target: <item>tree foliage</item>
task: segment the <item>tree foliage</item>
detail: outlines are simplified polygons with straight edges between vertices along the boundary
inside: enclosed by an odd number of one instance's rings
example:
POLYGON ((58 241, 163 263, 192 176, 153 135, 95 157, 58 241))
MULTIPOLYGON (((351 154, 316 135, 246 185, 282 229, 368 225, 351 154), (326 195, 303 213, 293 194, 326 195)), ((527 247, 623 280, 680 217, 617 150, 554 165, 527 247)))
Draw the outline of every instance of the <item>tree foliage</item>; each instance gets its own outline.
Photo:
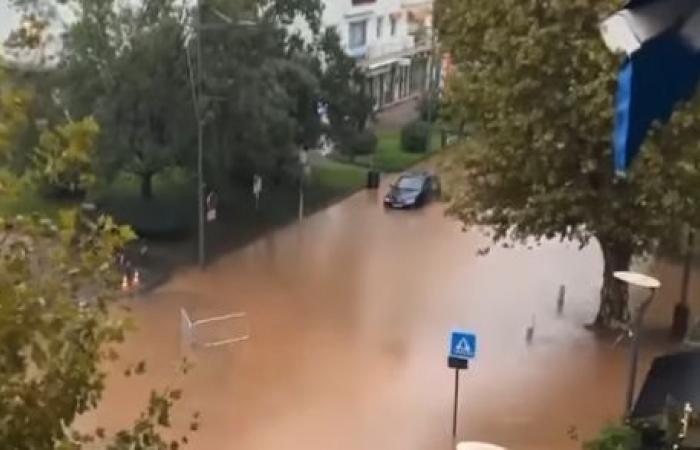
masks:
POLYGON ((452 213, 469 225, 490 227, 494 241, 518 242, 556 238, 586 245, 594 238, 602 248, 605 264, 600 310, 596 322, 602 326, 626 318, 625 290, 612 277, 614 271, 628 269, 632 255, 652 251, 658 240, 678 222, 697 223, 698 211, 695 200, 700 177, 695 166, 699 152, 696 138, 700 125, 700 112, 696 101, 674 116, 670 125, 656 131, 626 179, 615 178, 612 160, 613 100, 618 62, 603 45, 598 29, 599 21, 618 6, 618 2, 585 0, 576 2, 439 0, 437 4, 441 40, 458 67, 447 86, 445 114, 458 127, 467 122, 475 127, 475 137, 460 144, 450 168, 452 213))
MULTIPOLYGON (((371 103, 364 91, 364 79, 352 59, 345 56, 336 33, 321 30, 322 1, 318 0, 202 0, 201 9, 202 31, 196 28, 196 8, 175 0, 148 0, 144 2, 122 2, 114 0, 66 0, 77 20, 68 24, 59 65, 62 76, 57 82, 74 117, 94 116, 102 127, 98 147, 98 161, 103 174, 110 175, 120 171, 134 172, 143 179, 143 196, 149 196, 151 176, 169 166, 178 165, 190 168, 195 167, 197 122, 194 112, 193 97, 200 74, 203 81, 197 107, 204 124, 207 171, 206 178, 213 181, 232 176, 249 184, 253 172, 283 174, 296 165, 296 155, 300 147, 315 146, 322 131, 317 103, 322 99, 329 102, 333 124, 347 131, 344 136, 363 130, 371 113, 371 103), (197 61, 198 39, 202 48, 202 62, 197 61)), ((27 15, 46 20, 37 4, 51 4, 52 0, 13 0, 27 15)))
POLYGON ((96 141, 98 137, 100 128, 96 121, 92 118, 86 118, 79 121, 66 123, 43 131, 40 136, 39 141, 34 153, 34 173, 40 186, 57 194, 65 193, 71 195, 82 194, 94 185, 96 178, 93 166, 95 159, 96 141))
POLYGON ((607 425, 596 438, 584 444, 584 450, 641 450, 641 438, 638 432, 631 428, 626 426, 614 425, 607 425))
MULTIPOLYGON (((101 429, 82 433, 72 428, 77 417, 95 409, 105 388, 104 364, 118 357, 113 346, 124 340, 126 321, 115 318, 111 313, 120 275, 115 263, 115 253, 135 236, 127 227, 119 226, 106 216, 90 217, 77 210, 65 210, 54 220, 36 214, 14 217, 0 216, 0 339, 3 343, 0 350, 0 448, 19 450, 77 450, 94 446, 114 450, 153 449, 163 450, 180 448, 184 440, 163 438, 163 430, 170 425, 170 409, 181 393, 171 389, 152 393, 148 407, 134 422, 134 426, 111 435, 101 429)), ((79 162, 71 176, 83 181, 87 174, 77 173, 88 165, 83 151, 94 137, 96 124, 88 119, 83 123, 56 127, 60 135, 45 140, 54 161, 73 160, 79 162)), ((11 108, 1 110, 0 128, 3 132, 3 150, 0 154, 0 165, 6 167, 8 153, 27 121, 23 103, 16 100, 22 97, 11 85, 0 83, 11 108)), ((5 178, 2 195, 9 196, 17 190, 9 184, 21 182, 19 176, 5 178)), ((140 362, 133 370, 140 372, 146 367, 140 362)))
POLYGON ((323 56, 324 72, 321 81, 322 98, 327 107, 327 112, 331 138, 337 142, 342 150, 349 154, 348 149, 356 139, 356 135, 364 132, 373 114, 373 101, 367 89, 365 75, 352 58, 346 54, 341 44, 340 37, 334 29, 328 28, 322 35, 320 39, 320 46, 323 56))
MULTIPOLYGON (((317 110, 319 65, 312 46, 297 41, 275 18, 266 16, 249 25, 225 27, 204 33, 203 40, 205 91, 213 100, 207 106, 211 119, 207 124, 206 133, 208 145, 213 151, 207 153, 211 173, 235 177, 248 185, 254 173, 279 175, 287 165, 295 162, 299 147, 315 145, 320 133, 320 122, 317 110)), ((235 12, 222 8, 227 16, 237 17, 235 12)))
POLYGON ((147 198, 152 196, 151 182, 154 175, 169 167, 181 164, 185 153, 193 147, 195 127, 193 123, 192 99, 185 48, 185 24, 181 18, 185 12, 175 0, 149 0, 132 4, 111 0, 81 1, 77 8, 78 16, 67 32, 61 58, 62 78, 59 85, 68 98, 71 111, 77 116, 94 115, 102 127, 99 143, 99 162, 104 174, 112 175, 119 171, 134 173, 142 179, 142 195, 147 198))

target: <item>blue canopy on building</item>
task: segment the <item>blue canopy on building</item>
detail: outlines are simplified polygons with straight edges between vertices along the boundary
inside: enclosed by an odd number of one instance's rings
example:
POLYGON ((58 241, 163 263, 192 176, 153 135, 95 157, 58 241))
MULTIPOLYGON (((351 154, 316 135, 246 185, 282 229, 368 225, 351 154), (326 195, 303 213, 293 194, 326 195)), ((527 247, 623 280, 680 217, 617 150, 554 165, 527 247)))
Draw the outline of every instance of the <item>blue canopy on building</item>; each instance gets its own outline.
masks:
POLYGON ((609 47, 627 52, 627 57, 619 73, 614 136, 615 170, 624 174, 638 153, 654 122, 666 122, 679 102, 690 99, 695 92, 700 76, 700 0, 631 0, 625 9, 603 24, 603 32, 609 47))

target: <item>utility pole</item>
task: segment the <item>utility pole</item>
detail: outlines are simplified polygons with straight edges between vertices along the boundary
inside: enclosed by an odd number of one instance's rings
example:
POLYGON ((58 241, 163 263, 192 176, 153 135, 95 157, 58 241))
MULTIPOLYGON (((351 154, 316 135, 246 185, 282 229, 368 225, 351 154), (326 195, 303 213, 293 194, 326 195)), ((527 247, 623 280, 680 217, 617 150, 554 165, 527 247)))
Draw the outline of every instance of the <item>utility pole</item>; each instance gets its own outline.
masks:
POLYGON ((427 145, 427 150, 429 153, 432 149, 433 120, 434 122, 433 112, 435 99, 434 88, 434 83, 437 76, 437 60, 438 56, 437 45, 437 38, 435 12, 435 6, 433 4, 431 16, 431 59, 428 86, 428 105, 427 120, 430 127, 430 132, 427 145))
POLYGON ((199 112, 197 119, 197 139, 198 143, 197 154, 197 190, 198 212, 198 261, 200 268, 204 269, 205 263, 205 235, 204 186, 203 149, 204 133, 204 118, 207 114, 202 114, 203 105, 203 62, 202 39, 203 30, 202 27, 202 9, 201 0, 197 0, 197 12, 196 16, 197 42, 196 53, 197 65, 196 94, 197 108, 199 112))
POLYGON ((639 273, 621 271, 623 272, 614 272, 614 277, 621 282, 629 286, 646 289, 649 291, 648 297, 632 312, 631 335, 632 340, 630 349, 627 388, 623 417, 628 418, 633 408, 636 389, 636 382, 642 327, 644 316, 652 302, 657 291, 661 287, 661 283, 655 278, 639 273))
POLYGON ((306 173, 308 169, 308 155, 306 149, 299 150, 300 179, 299 186, 299 196, 298 215, 299 223, 303 222, 305 205, 304 204, 304 182, 306 177, 306 173))

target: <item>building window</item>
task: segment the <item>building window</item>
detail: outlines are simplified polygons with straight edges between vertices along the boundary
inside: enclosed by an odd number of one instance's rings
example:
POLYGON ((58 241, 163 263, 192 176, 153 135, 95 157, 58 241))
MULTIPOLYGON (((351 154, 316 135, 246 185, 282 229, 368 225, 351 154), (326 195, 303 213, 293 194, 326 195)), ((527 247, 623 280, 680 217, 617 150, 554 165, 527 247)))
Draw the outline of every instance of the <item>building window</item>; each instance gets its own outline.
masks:
POLYGON ((349 24, 349 45, 350 49, 356 49, 365 46, 367 42, 367 20, 353 22, 349 24))
POLYGON ((391 17, 390 15, 390 23, 391 35, 394 36, 396 35, 398 19, 396 16, 392 15, 391 17))
POLYGON ((352 0, 352 6, 359 5, 371 3, 375 3, 377 1, 375 0, 352 0))
POLYGON ((383 17, 377 17, 376 22, 376 35, 377 39, 381 38, 383 30, 383 17))

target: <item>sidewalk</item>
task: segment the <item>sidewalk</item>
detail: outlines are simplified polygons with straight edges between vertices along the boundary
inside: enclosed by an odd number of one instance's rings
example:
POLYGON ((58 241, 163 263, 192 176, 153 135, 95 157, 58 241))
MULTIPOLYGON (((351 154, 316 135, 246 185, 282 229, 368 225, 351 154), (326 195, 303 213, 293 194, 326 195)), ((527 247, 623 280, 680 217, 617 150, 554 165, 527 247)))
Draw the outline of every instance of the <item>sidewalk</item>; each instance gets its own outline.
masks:
POLYGON ((373 124, 373 128, 380 131, 389 130, 395 130, 399 129, 404 125, 418 118, 419 114, 417 110, 418 102, 418 98, 414 98, 390 107, 377 113, 375 123, 373 124))

